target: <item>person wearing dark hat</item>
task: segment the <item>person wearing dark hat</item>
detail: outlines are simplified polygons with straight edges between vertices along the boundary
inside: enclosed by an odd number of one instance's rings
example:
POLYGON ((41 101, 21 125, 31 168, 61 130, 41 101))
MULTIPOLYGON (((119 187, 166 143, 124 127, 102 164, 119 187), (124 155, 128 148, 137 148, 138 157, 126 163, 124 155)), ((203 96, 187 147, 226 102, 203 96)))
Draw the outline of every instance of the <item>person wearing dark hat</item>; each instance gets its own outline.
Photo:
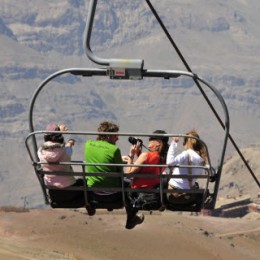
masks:
MULTIPOLYGON (((59 162, 70 162, 72 153, 72 146, 74 145, 75 141, 72 139, 65 143, 63 135, 59 131, 67 131, 67 127, 63 124, 59 125, 52 123, 47 126, 45 135, 44 136, 44 142, 38 151, 38 155, 40 162, 49 163, 51 164, 42 164, 41 167, 45 171, 69 172, 74 171, 70 165, 60 164, 52 164, 59 162)), ((44 176, 44 181, 46 185, 54 187, 58 189, 50 189, 49 194, 52 204, 58 203, 62 203, 72 201, 79 198, 79 203, 83 205, 84 199, 83 201, 84 196, 83 191, 71 190, 58 190, 71 186, 82 186, 84 183, 82 179, 77 179, 73 176, 68 175, 66 176, 46 174, 44 176), (82 204, 80 202, 82 197, 82 204)))
MULTIPOLYGON (((148 164, 146 165, 157 165, 166 163, 166 159, 168 148, 168 140, 170 139, 162 134, 168 134, 163 130, 157 130, 152 133, 157 135, 150 136, 148 146, 149 151, 140 153, 140 147, 141 143, 139 141, 131 146, 128 159, 126 164, 133 164, 137 166, 126 167, 125 172, 129 174, 135 173, 160 175, 160 174, 164 169, 154 166, 141 167, 136 165, 148 164), (139 156, 138 157, 135 162, 134 159, 135 155, 139 156)), ((139 188, 144 188, 148 189, 157 187, 160 183, 160 177, 156 178, 133 178, 130 186, 134 189, 139 188)), ((132 211, 132 215, 136 215, 138 210, 132 206, 128 211, 132 211)), ((142 222, 144 218, 143 214, 140 218, 140 222, 142 222)), ((131 221, 129 221, 128 226, 131 227, 131 221)))

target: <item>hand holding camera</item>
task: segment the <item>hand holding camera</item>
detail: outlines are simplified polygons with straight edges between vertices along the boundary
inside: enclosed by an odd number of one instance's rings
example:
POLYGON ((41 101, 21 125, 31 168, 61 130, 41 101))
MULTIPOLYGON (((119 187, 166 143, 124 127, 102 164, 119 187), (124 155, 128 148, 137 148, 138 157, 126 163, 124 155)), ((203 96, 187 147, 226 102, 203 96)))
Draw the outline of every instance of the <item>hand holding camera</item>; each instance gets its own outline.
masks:
POLYGON ((138 156, 140 155, 143 144, 143 141, 141 139, 130 136, 128 139, 128 140, 132 145, 130 149, 129 157, 132 157, 133 158, 135 154, 138 156))
POLYGON ((133 145, 137 144, 137 142, 139 142, 141 147, 143 145, 143 141, 141 139, 130 136, 128 139, 129 142, 133 145))

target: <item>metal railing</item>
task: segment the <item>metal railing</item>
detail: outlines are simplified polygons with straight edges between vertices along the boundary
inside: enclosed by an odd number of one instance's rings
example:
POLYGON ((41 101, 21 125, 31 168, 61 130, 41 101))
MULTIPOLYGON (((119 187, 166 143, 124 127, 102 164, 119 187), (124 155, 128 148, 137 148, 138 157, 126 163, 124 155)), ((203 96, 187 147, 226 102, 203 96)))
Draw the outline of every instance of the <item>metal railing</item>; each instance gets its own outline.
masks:
MULTIPOLYGON (((213 192, 209 193, 209 184, 212 178, 215 177, 215 171, 210 163, 210 158, 207 147, 203 140, 194 137, 194 139, 198 139, 205 147, 209 164, 204 166, 192 165, 178 165, 168 166, 165 164, 153 165, 155 164, 142 164, 138 165, 121 163, 123 164, 105 163, 88 163, 81 161, 72 160, 71 162, 53 162, 55 163, 40 162, 34 151, 35 147, 40 148, 31 141, 36 140, 35 135, 44 135, 45 131, 37 131, 29 134, 24 141, 36 175, 40 183, 46 204, 50 204, 50 200, 48 196, 48 190, 53 189, 62 190, 59 188, 49 186, 44 183, 44 174, 52 175, 73 176, 82 178, 85 180, 90 176, 105 176, 113 178, 119 178, 120 180, 121 186, 113 187, 87 187, 87 180, 82 187, 71 187, 61 189, 63 190, 80 190, 84 191, 85 207, 89 206, 90 202, 88 196, 88 191, 99 191, 122 192, 122 199, 124 206, 126 203, 126 193, 133 192, 144 192, 159 193, 160 195, 161 208, 167 208, 167 203, 165 195, 173 190, 168 189, 167 183, 170 178, 197 179, 204 180, 203 186, 198 189, 188 189, 176 191, 177 193, 198 194, 203 194, 200 208, 204 208, 205 201, 209 200, 212 202, 205 206, 208 208, 214 208, 213 201, 215 201, 214 187, 213 192), (160 174, 148 174, 136 173, 128 174, 123 171, 121 172, 86 172, 86 166, 102 166, 113 167, 117 166, 123 168, 135 166, 142 168, 148 167, 151 168, 160 168, 160 174), (130 186, 126 187, 125 183, 125 179, 129 180, 133 178, 155 178, 160 180, 158 187, 146 189, 142 188, 133 189, 130 186), (181 168, 204 169, 204 175, 192 175, 188 174, 184 175, 165 174, 169 168, 181 168), (71 165, 69 166, 80 168, 81 170, 65 172, 55 171, 44 171, 43 169, 45 164, 64 165, 71 165)), ((155 135, 157 136, 160 134, 128 133, 85 132, 71 131, 61 132, 62 134, 91 136, 101 134, 106 134, 124 136, 135 136, 142 137, 155 135)), ((164 134, 160 136, 175 137, 189 137, 186 135, 182 135, 164 134)))

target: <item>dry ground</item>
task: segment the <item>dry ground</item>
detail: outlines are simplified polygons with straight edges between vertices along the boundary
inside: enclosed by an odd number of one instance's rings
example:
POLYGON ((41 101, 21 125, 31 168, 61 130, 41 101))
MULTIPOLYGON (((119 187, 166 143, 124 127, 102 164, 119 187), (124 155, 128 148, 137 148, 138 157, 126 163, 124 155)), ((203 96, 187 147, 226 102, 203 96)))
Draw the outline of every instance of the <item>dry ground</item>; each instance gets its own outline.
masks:
POLYGON ((12 210, 1 209, 0 214, 0 259, 17 260, 68 259, 73 260, 98 259, 190 259, 196 260, 213 259, 238 259, 242 260, 259 259, 260 251, 260 213, 250 213, 245 218, 229 219, 201 216, 191 216, 187 213, 180 214, 168 211, 160 213, 155 211, 151 215, 146 212, 144 223, 131 230, 124 229, 125 215, 122 210, 112 212, 100 211, 93 217, 88 216, 84 210, 49 209, 32 209, 28 212, 16 212, 12 210))

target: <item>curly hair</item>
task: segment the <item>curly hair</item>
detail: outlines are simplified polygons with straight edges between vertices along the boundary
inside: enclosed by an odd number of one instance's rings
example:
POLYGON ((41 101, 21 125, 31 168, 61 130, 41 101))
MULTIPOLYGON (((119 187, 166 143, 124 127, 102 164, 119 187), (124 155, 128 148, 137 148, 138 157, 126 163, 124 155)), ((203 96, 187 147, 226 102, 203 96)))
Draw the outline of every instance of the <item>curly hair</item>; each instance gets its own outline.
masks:
MULTIPOLYGON (((97 132, 118 132, 119 130, 119 126, 114 123, 111 121, 105 121, 101 122, 97 130, 99 131, 97 132)), ((96 140, 110 141, 110 137, 112 136, 108 135, 104 135, 100 134, 100 136, 99 134, 96 140)))

